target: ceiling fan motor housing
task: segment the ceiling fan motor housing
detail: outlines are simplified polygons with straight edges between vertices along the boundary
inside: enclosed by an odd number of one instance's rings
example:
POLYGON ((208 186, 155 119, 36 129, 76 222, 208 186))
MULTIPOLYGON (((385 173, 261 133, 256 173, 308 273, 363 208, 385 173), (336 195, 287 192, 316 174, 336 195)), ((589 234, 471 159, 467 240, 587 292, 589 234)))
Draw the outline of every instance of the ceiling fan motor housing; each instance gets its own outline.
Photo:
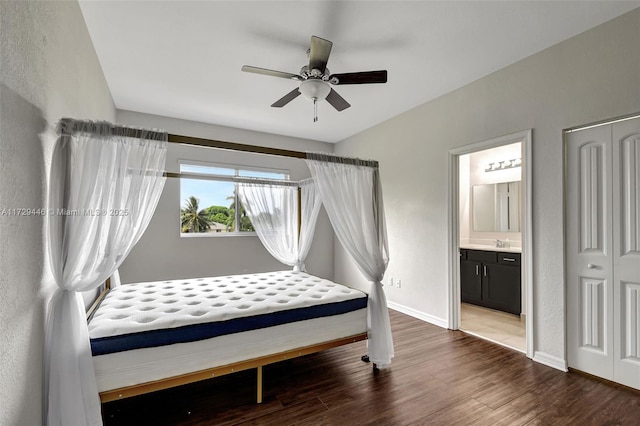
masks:
POLYGON ((317 68, 310 69, 308 65, 304 65, 300 70, 300 76, 304 79, 321 79, 325 81, 329 81, 331 76, 328 67, 323 71, 317 68))

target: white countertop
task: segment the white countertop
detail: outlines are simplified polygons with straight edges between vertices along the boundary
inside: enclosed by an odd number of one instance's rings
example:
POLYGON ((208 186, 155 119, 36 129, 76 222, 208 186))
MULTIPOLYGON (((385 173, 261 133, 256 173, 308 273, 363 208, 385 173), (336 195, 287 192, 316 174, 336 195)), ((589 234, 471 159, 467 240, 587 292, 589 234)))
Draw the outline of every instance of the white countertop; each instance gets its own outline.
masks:
POLYGON ((493 251, 498 252, 517 253, 521 253, 521 247, 511 247, 507 248, 503 247, 497 247, 489 245, 473 244, 461 244, 460 247, 462 249, 471 249, 476 250, 493 251))

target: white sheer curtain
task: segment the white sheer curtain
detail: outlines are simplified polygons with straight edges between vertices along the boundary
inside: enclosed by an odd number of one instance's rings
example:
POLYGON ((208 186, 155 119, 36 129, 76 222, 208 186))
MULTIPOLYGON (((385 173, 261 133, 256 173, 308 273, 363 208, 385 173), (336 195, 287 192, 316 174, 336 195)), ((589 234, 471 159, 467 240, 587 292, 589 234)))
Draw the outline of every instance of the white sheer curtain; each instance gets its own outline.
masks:
POLYGON ((307 163, 317 186, 320 197, 339 241, 350 254, 363 274, 372 284, 369 294, 368 319, 369 337, 368 341, 369 359, 381 367, 389 365, 394 354, 392 337, 386 299, 381 283, 388 264, 388 246, 383 204, 378 168, 368 166, 364 161, 348 159, 355 164, 342 162, 342 158, 323 154, 308 153, 307 163))
POLYGON ((319 209, 321 204, 312 181, 301 182, 300 188, 301 192, 300 214, 301 224, 299 229, 298 185, 287 185, 255 183, 238 183, 238 195, 262 243, 272 256, 286 265, 293 266, 295 271, 305 271, 304 261, 308 253, 312 241, 319 209))
POLYGON ((298 254, 297 265, 299 265, 299 270, 306 271, 304 263, 310 249, 313 239, 317 220, 320 208, 322 204, 315 182, 310 178, 300 182, 301 200, 301 221, 300 234, 298 244, 298 254))
POLYGON ((58 287, 49 303, 46 321, 45 354, 45 425, 102 425, 100 403, 93 367, 85 312, 80 292, 95 289, 114 273, 146 229, 155 209, 164 185, 164 173, 167 145, 165 133, 137 130, 136 138, 123 136, 133 129, 117 128, 107 123, 63 121, 61 127, 63 133, 54 150, 50 181, 49 204, 49 253, 52 272, 58 287), (64 135, 72 126, 74 131, 71 136, 64 135))

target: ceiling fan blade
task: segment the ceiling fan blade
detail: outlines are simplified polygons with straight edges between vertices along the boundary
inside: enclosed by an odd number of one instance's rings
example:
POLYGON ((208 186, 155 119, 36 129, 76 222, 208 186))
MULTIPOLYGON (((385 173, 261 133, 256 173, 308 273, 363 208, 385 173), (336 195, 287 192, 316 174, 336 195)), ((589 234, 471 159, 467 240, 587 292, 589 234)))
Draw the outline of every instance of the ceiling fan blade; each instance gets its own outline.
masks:
POLYGON ((309 70, 317 69, 324 73, 328 61, 332 46, 332 42, 321 38, 316 36, 312 36, 311 40, 309 56, 309 70))
POLYGON ((273 107, 280 108, 284 106, 300 95, 298 88, 296 88, 290 92, 274 103, 270 106, 273 107))
POLYGON ((244 65, 241 69, 242 71, 247 72, 265 75, 296 80, 302 80, 302 77, 300 75, 279 71, 244 65))
POLYGON ((360 84, 383 83, 387 82, 387 70, 379 70, 377 71, 372 71, 348 73, 336 74, 332 74, 329 78, 330 83, 339 85, 346 84, 360 84), (333 83, 333 78, 337 78, 337 82, 333 83))
POLYGON ((329 93, 326 98, 326 101, 334 107, 337 111, 341 111, 351 106, 347 101, 338 94, 335 90, 331 89, 329 93))

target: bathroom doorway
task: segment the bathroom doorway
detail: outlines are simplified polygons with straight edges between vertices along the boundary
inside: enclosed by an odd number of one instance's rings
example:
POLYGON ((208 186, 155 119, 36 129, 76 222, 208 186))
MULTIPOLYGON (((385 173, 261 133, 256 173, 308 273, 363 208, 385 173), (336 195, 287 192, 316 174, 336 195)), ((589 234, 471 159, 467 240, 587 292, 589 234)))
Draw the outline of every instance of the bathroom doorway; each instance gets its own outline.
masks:
POLYGON ((531 285, 531 169, 529 164, 532 132, 528 130, 450 150, 449 215, 449 273, 449 328, 462 330, 533 356, 532 339, 533 333, 531 285))

